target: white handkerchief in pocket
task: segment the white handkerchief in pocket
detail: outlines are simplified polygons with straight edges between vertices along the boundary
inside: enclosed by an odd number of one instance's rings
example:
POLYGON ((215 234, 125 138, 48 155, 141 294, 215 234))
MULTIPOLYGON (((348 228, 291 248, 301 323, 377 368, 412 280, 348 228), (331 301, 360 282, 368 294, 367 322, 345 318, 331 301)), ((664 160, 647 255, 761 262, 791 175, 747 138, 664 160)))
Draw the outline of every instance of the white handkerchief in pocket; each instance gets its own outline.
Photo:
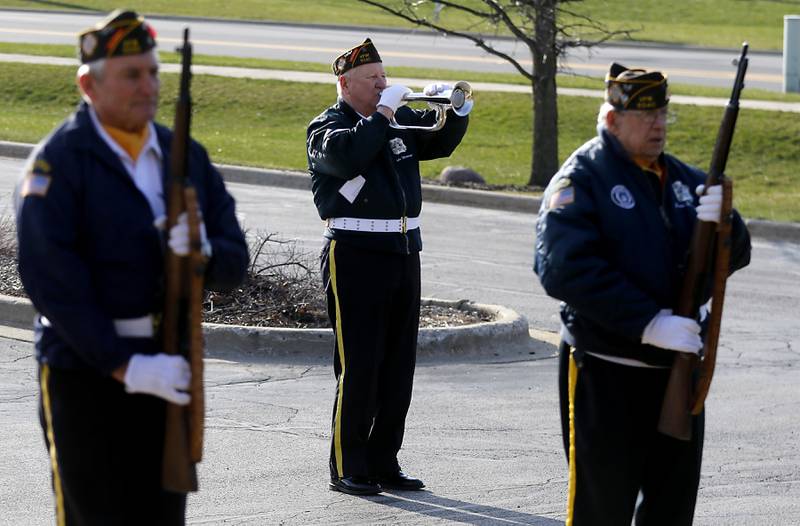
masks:
POLYGON ((360 175, 348 181, 339 189, 339 193, 352 204, 355 200, 363 187, 366 181, 364 177, 360 175))

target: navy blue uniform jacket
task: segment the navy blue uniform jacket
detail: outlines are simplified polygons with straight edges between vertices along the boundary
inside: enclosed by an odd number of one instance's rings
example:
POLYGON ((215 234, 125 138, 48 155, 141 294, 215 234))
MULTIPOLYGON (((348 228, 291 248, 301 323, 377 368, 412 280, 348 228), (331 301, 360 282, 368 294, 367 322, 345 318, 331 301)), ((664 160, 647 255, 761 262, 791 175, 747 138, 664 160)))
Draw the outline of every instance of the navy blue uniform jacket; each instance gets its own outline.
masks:
MULTIPOLYGON (((19 271, 25 288, 37 311, 48 319, 50 327, 35 323, 37 357, 40 362, 63 368, 92 369, 107 374, 125 363, 133 353, 153 354, 160 350, 154 338, 126 338, 117 336, 113 319, 134 318, 160 312, 162 308, 164 245, 148 203, 118 158, 98 135, 91 122, 87 104, 82 103, 79 109, 38 145, 22 178, 33 177, 39 190, 17 200, 17 211, 19 271)), ((231 290, 243 280, 249 256, 244 237, 236 219, 234 200, 227 192, 222 179, 199 144, 192 142, 189 152, 189 169, 213 251, 206 273, 206 287, 215 290, 231 290)), ((163 154, 163 174, 168 174, 171 131, 156 124, 157 137, 163 154)))
MULTIPOLYGON (((705 173, 663 153, 661 159, 666 168, 666 180, 661 193, 655 175, 644 172, 627 156, 619 141, 601 126, 599 135, 575 151, 553 178, 545 191, 537 225, 537 238, 534 268, 547 294, 562 301, 561 316, 567 342, 583 350, 639 360, 654 365, 671 365, 674 352, 642 344, 641 337, 646 325, 662 309, 675 307, 680 292, 685 262, 696 217, 696 187, 705 181, 705 173)), ((738 213, 734 212, 731 272, 746 265, 750 258, 750 241, 748 232, 738 213)))
MULTIPOLYGON (((350 217, 373 219, 395 219, 419 216, 421 209, 421 184, 418 161, 450 156, 462 139, 468 126, 468 117, 459 117, 449 110, 446 123, 441 130, 434 132, 399 130, 389 126, 390 121, 378 112, 363 120, 344 100, 340 99, 310 123, 307 130, 307 154, 314 201, 321 218, 350 217), (360 175, 365 178, 365 183, 354 202, 350 203, 339 191, 341 186, 360 175)), ((421 251, 420 229, 409 230, 407 234, 397 233, 377 233, 326 229, 325 237, 369 249, 407 254, 421 251)), ((404 124, 429 125, 436 119, 433 111, 421 111, 402 107, 397 110, 396 120, 404 124)))

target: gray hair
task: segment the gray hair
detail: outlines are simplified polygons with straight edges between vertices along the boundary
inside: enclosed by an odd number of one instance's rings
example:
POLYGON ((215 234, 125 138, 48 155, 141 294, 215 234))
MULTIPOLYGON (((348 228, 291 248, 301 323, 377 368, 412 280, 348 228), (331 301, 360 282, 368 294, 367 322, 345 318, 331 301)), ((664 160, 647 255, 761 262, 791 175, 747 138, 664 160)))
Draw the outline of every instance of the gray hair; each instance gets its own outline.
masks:
POLYGON ((105 65, 107 60, 106 58, 102 58, 91 62, 83 64, 79 67, 77 73, 77 77, 82 77, 88 74, 92 76, 97 79, 103 78, 102 77, 105 69, 105 65))
POLYGON ((607 121, 607 116, 609 112, 614 111, 619 111, 613 105, 608 102, 604 102, 600 107, 597 118, 597 124, 600 126, 605 126, 607 121))
POLYGON ((349 83, 351 76, 350 71, 348 70, 341 75, 336 77, 336 82, 337 94, 339 98, 343 98, 342 90, 339 78, 341 77, 345 77, 345 78, 349 83))
MULTIPOLYGON (((78 67, 77 74, 76 73, 77 80, 87 75, 91 75, 94 79, 98 80, 102 79, 105 70, 106 58, 102 58, 91 62, 82 64, 78 67)), ((87 94, 81 90, 81 98, 87 103, 91 104, 91 101, 87 94)))

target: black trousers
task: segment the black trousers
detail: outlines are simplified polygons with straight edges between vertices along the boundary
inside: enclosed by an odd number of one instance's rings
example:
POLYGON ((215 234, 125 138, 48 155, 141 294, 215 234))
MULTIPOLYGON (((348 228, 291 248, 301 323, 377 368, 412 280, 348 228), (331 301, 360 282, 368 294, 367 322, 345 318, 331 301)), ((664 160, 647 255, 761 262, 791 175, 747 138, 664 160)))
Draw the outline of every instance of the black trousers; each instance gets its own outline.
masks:
POLYGON ((51 462, 53 488, 56 500, 56 524, 72 526, 106 525, 184 525, 186 495, 167 492, 161 489, 161 472, 166 401, 152 396, 126 393, 122 384, 111 378, 102 376, 90 371, 76 371, 40 366, 40 420, 51 462))
POLYGON ((410 405, 415 364, 420 304, 420 265, 418 253, 407 255, 371 251, 331 241, 321 255, 322 272, 326 290, 329 316, 335 333, 334 368, 337 384, 332 420, 332 437, 330 457, 330 470, 332 479, 354 476, 366 477, 392 473, 399 469, 397 455, 402 443, 407 412, 410 405))
POLYGON ((693 418, 693 432, 691 441, 683 441, 658 433, 657 425, 664 393, 670 369, 643 368, 617 364, 580 352, 570 352, 570 346, 562 343, 560 350, 559 379, 562 429, 569 467, 567 526, 630 526, 634 516, 636 526, 688 526, 692 524, 700 475, 704 429, 704 413, 693 418))

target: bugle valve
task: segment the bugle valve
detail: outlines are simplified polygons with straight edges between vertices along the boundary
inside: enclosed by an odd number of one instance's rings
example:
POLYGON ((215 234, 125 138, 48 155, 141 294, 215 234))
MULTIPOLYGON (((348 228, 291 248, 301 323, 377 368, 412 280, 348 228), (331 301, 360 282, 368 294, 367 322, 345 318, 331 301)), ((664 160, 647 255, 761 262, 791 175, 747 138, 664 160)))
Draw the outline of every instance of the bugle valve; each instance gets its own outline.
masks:
POLYGON ((474 104, 471 85, 465 81, 459 81, 451 89, 435 95, 427 95, 423 93, 410 93, 404 96, 402 100, 407 103, 420 102, 426 102, 428 106, 436 111, 436 121, 431 126, 413 125, 405 125, 397 122, 393 116, 390 124, 392 128, 407 130, 436 131, 441 129, 446 121, 446 112, 449 107, 455 114, 462 117, 469 114, 474 104))

